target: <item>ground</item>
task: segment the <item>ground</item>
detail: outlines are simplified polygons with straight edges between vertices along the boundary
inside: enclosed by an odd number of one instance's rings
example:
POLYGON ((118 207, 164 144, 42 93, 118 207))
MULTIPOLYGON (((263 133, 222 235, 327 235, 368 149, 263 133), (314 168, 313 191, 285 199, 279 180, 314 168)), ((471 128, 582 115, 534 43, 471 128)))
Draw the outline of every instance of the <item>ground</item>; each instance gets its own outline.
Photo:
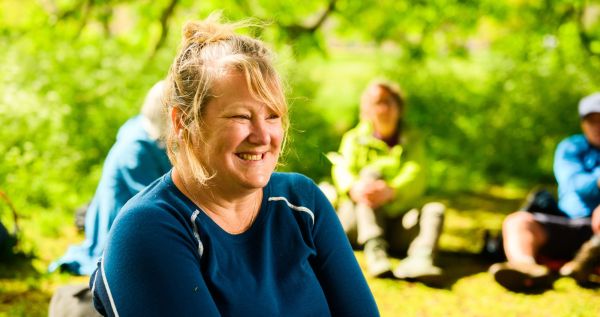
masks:
MULTIPOLYGON (((592 316, 600 316, 600 290, 580 288, 572 279, 565 278, 557 279, 553 289, 539 294, 519 294, 508 291, 499 286, 487 272, 490 262, 479 255, 483 242, 484 231, 497 232, 505 215, 519 206, 525 193, 521 191, 491 186, 482 193, 448 193, 431 198, 445 203, 449 207, 444 231, 440 243, 439 263, 445 270, 445 280, 439 285, 432 287, 416 282, 409 282, 390 279, 367 279, 383 316, 592 316)), ((0 316, 47 316, 48 304, 52 293, 58 286, 70 283, 87 283, 87 277, 76 277, 57 273, 49 274, 45 270, 50 261, 64 252, 68 244, 81 240, 83 236, 75 230, 70 214, 62 218, 48 213, 39 217, 28 217, 22 220, 24 248, 30 250, 29 254, 23 254, 9 261, 0 262, 0 316)), ((357 249, 356 254, 360 264, 364 268, 363 253, 357 249)), ((400 260, 394 258, 394 265, 400 260)))

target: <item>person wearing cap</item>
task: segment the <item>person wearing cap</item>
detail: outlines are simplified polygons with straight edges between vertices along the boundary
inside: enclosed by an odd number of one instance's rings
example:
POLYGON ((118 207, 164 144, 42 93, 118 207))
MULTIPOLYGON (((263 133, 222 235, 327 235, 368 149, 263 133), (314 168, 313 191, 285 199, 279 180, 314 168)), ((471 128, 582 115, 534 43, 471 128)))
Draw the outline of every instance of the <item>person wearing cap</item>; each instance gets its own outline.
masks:
POLYGON ((164 138, 167 128, 166 110, 163 106, 162 100, 164 93, 164 82, 160 81, 153 86, 148 93, 141 109, 141 113, 130 119, 119 129, 115 143, 110 150, 103 165, 102 174, 94 196, 86 212, 85 219, 85 241, 79 245, 71 246, 66 253, 59 259, 50 264, 49 271, 53 273, 56 269, 78 275, 90 275, 96 267, 97 259, 101 256, 108 233, 116 216, 123 205, 132 197, 153 181, 170 170, 171 166, 164 143, 164 138))
MULTIPOLYGON (((554 280, 548 267, 536 262, 542 257, 552 259, 567 261, 560 269, 559 273, 563 276, 573 277, 581 285, 587 285, 600 281, 594 271, 600 262, 600 92, 582 98, 578 107, 581 124, 582 134, 573 135, 560 142, 556 149, 554 161, 554 172, 558 185, 558 204, 550 203, 547 197, 535 208, 524 208, 507 216, 503 223, 503 241, 507 262, 491 265, 490 270, 497 282, 508 289, 515 291, 526 291, 551 288, 554 280)), ((542 195, 532 200, 539 200, 542 195)))
POLYGON ((426 187, 426 155, 422 140, 417 132, 406 125, 405 116, 406 105, 399 89, 395 84, 385 80, 374 80, 363 92, 360 105, 361 116, 358 125, 343 135, 341 142, 339 152, 328 153, 328 157, 333 164, 332 176, 339 198, 337 212, 343 226, 350 240, 357 245, 363 246, 368 274, 374 277, 384 277, 391 275, 400 279, 412 279, 427 283, 438 283, 442 277, 442 269, 434 264, 436 250, 443 226, 445 207, 442 203, 424 201, 423 197, 426 187), (388 250, 398 254, 407 255, 393 271, 388 256, 388 250))

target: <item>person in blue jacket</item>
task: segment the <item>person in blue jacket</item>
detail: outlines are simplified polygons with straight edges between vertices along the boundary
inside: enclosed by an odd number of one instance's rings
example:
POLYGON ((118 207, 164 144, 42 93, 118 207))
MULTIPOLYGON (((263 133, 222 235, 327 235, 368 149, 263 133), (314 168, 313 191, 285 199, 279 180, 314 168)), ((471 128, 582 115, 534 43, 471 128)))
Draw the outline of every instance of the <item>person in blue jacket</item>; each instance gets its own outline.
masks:
POLYGON ((87 210, 85 218, 85 239, 81 245, 71 246, 63 256, 51 264, 49 268, 51 272, 58 269, 78 275, 90 275, 96 267, 97 259, 101 256, 108 233, 121 207, 132 197, 153 181, 168 171, 171 167, 164 144, 164 136, 168 121, 162 102, 164 87, 164 82, 160 81, 151 88, 146 97, 140 114, 130 119, 119 129, 115 143, 110 150, 103 165, 102 174, 94 196, 87 210))
POLYGON ((579 113, 583 134, 577 134, 564 139, 557 147, 554 160, 554 172, 558 185, 558 205, 549 193, 539 192, 531 197, 532 207, 526 211, 518 211, 507 216, 503 224, 503 241, 507 262, 494 264, 490 270, 497 282, 510 290, 521 291, 550 288, 554 279, 548 267, 537 263, 540 256, 552 259, 569 261, 560 268, 559 274, 572 277, 581 285, 590 285, 600 282, 600 277, 596 275, 595 269, 600 263, 600 93, 595 93, 582 99, 579 104, 579 113))
POLYGON ((189 22, 184 26, 182 44, 168 74, 166 103, 172 120, 167 145, 173 169, 130 200, 123 208, 112 228, 104 254, 90 280, 95 307, 104 316, 379 316, 378 309, 333 207, 312 180, 300 174, 274 172, 283 146, 288 125, 288 111, 281 81, 273 65, 271 53, 261 41, 235 33, 236 28, 249 25, 245 22, 221 23, 219 14, 212 14, 205 21, 189 22))

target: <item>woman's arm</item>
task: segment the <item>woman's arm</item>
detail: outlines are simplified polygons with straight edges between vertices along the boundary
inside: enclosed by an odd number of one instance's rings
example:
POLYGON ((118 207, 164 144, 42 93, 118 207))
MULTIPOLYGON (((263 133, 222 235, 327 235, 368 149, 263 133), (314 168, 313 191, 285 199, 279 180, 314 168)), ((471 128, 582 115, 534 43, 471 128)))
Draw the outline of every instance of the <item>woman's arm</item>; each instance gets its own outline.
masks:
POLYGON ((154 208, 143 210, 135 209, 125 210, 115 223, 108 241, 104 256, 91 280, 95 304, 104 310, 108 316, 220 316, 217 307, 201 274, 197 240, 190 238, 189 229, 182 223, 187 219, 178 219, 167 211, 154 208))
POLYGON ((314 267, 326 297, 333 316, 379 316, 379 312, 372 294, 352 250, 335 212, 323 193, 314 185, 315 210, 319 210, 315 215, 315 225, 313 231, 314 242, 317 249, 317 254, 314 267))
POLYGON ((587 201, 594 197, 600 196, 600 190, 598 186, 598 177, 594 172, 586 170, 581 157, 579 148, 572 142, 567 139, 559 144, 555 153, 554 168, 554 172, 559 186, 568 191, 574 191, 582 199, 587 201))

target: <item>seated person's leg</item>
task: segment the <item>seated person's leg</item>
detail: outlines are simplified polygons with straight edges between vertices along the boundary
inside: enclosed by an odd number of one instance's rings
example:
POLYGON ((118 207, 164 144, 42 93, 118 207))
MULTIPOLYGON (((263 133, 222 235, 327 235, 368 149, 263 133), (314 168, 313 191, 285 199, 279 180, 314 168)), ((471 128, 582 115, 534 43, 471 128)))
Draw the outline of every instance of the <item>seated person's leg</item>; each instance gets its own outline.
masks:
POLYGON ((597 275, 597 269, 600 264, 600 207, 597 207, 594 211, 590 220, 591 234, 592 235, 590 239, 583 243, 572 260, 566 263, 560 270, 560 275, 572 277, 581 285, 600 284, 600 276, 597 275))
POLYGON ((552 283, 550 273, 547 267, 537 264, 535 259, 541 247, 545 245, 550 235, 547 231, 544 225, 537 221, 532 213, 522 211, 518 211, 507 216, 503 223, 503 240, 506 256, 508 261, 504 263, 498 263, 491 266, 490 271, 497 282, 508 289, 515 291, 525 291, 535 289, 541 289, 550 287, 552 283))
POLYGON ((355 204, 354 207, 356 214, 358 235, 357 240, 359 244, 364 245, 369 241, 375 239, 383 238, 383 233, 384 231, 382 222, 384 221, 382 215, 375 210, 364 204, 355 204))
POLYGON ((503 222, 503 240, 506 255, 508 262, 517 263, 535 263, 535 257, 538 251, 548 238, 546 231, 542 225, 536 221, 532 213, 520 211, 509 215, 503 222))
POLYGON ((411 243, 419 235, 419 221, 420 213, 419 209, 415 208, 402 214, 398 217, 392 218, 388 218, 386 222, 385 235, 386 239, 390 244, 390 252, 399 257, 406 257, 409 248, 411 243))
POLYGON ((382 277, 391 273, 391 264, 388 258, 387 250, 388 244, 384 238, 385 217, 382 211, 378 211, 371 208, 364 204, 356 204, 354 207, 356 213, 357 225, 357 243, 364 245, 364 253, 367 266, 367 270, 368 274, 374 277, 382 277))
POLYGON ((339 202, 337 213, 343 228, 351 244, 355 246, 364 246, 364 252, 367 268, 367 273, 373 277, 381 277, 391 273, 391 264, 388 258, 387 249, 388 245, 383 236, 384 231, 383 226, 385 222, 382 213, 377 213, 372 209, 365 205, 353 203, 350 199, 346 199, 339 202))
MULTIPOLYGON (((408 250, 408 257, 394 270, 394 274, 397 278, 421 280, 425 282, 429 281, 433 282, 438 280, 442 273, 441 269, 433 264, 435 252, 437 249, 438 242, 442 231, 444 219, 445 206, 440 203, 427 203, 421 210, 418 223, 418 233, 414 239, 410 242, 410 246, 408 250)), ((405 215, 405 218, 410 216, 410 212, 405 215)))
POLYGON ((91 317, 101 316, 94 308, 92 301, 92 294, 87 284, 75 284, 71 285, 65 285, 57 288, 51 299, 48 311, 48 317, 80 317, 84 316, 91 317))
POLYGON ((357 223, 356 214, 353 202, 349 199, 345 199, 338 202, 338 207, 336 211, 337 214, 344 231, 348 237, 349 241, 353 246, 357 246, 357 223))
POLYGON ((408 251, 408 257, 424 257, 429 259, 433 259, 443 227, 444 219, 445 207, 443 204, 436 202, 426 204, 421 210, 421 213, 419 219, 419 234, 412 242, 408 251))
POLYGON ((592 235, 590 218, 584 218, 572 219, 565 217, 538 213, 534 213, 533 216, 536 222, 542 226, 547 234, 546 242, 540 246, 539 251, 536 255, 544 256, 551 259, 562 260, 569 260, 573 258, 578 250, 585 242, 589 240, 592 235))
MULTIPOLYGON (((359 198, 353 196, 352 189, 350 195, 354 200, 349 199, 349 203, 354 214, 356 223, 357 241, 357 245, 364 245, 364 252, 367 268, 367 273, 374 277, 381 277, 391 273, 391 264, 388 258, 387 249, 388 245, 384 238, 385 216, 383 210, 375 209, 360 200, 360 194, 358 194, 359 198)), ((380 173, 369 168, 364 168, 361 172, 356 186, 369 186, 370 183, 378 179, 380 173)))
POLYGON ((595 235, 599 235, 600 233, 600 206, 596 207, 592 214, 591 220, 591 224, 592 230, 595 235))

